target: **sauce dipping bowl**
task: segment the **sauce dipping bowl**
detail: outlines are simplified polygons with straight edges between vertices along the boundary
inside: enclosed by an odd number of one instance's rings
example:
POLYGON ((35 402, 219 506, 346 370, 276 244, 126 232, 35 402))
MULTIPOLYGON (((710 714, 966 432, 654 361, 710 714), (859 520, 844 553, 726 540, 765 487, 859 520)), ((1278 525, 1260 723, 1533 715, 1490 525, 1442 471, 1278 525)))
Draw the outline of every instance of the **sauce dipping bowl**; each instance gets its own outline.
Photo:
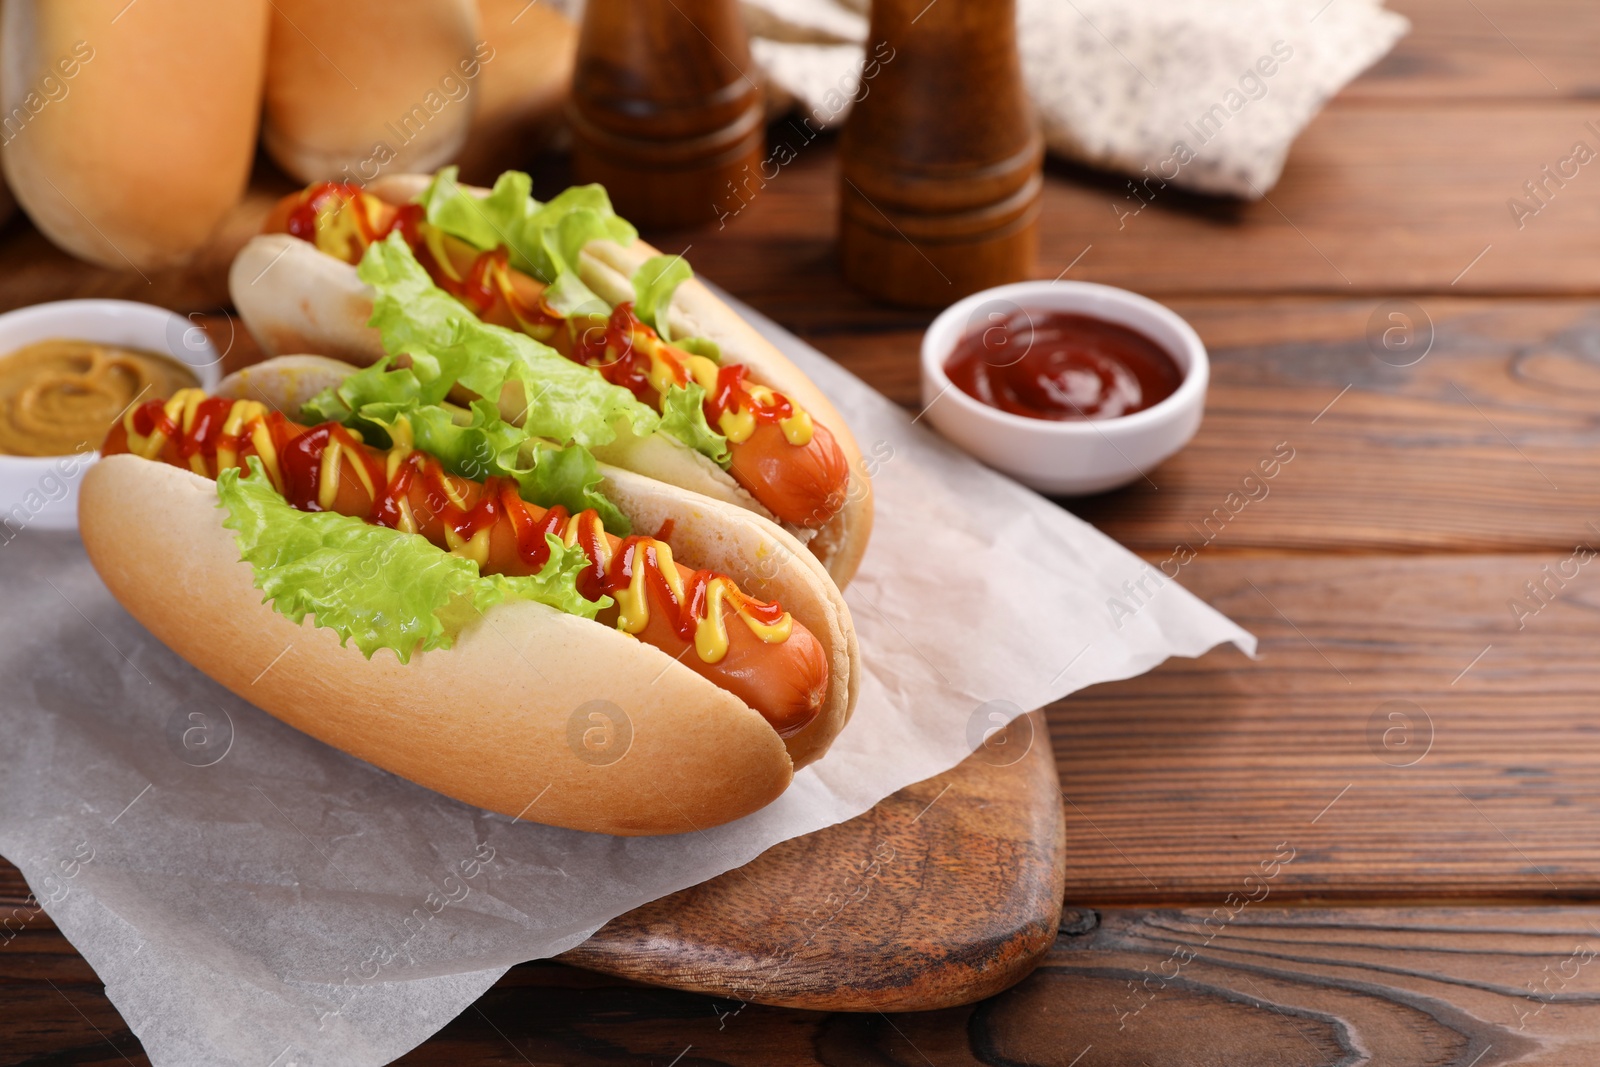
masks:
MULTIPOLYGON (((205 391, 214 391, 221 379, 221 356, 200 325, 163 308, 136 302, 106 299, 84 299, 44 303, 0 314, 0 358, 32 343, 59 338, 120 346, 165 356, 189 368, 205 391)), ((0 545, 10 541, 22 529, 60 530, 76 529, 78 487, 83 474, 97 457, 98 440, 87 442, 83 452, 51 457, 29 457, 0 454, 0 545)))
POLYGON ((1205 347, 1192 327, 1172 310, 1143 296, 1116 287, 1077 281, 1029 281, 983 290, 950 306, 935 319, 924 335, 921 351, 921 389, 924 414, 944 436, 988 465, 1041 492, 1054 495, 1084 495, 1106 491, 1142 479, 1148 471, 1177 452, 1193 437, 1201 422, 1209 379, 1209 363, 1205 347), (1144 410, 1107 419, 1060 421, 1021 416, 990 407, 954 385, 944 367, 963 336, 997 326, 1019 312, 1030 314, 1066 313, 1090 316, 1124 326, 1148 337, 1171 356, 1183 376, 1176 392, 1144 410))

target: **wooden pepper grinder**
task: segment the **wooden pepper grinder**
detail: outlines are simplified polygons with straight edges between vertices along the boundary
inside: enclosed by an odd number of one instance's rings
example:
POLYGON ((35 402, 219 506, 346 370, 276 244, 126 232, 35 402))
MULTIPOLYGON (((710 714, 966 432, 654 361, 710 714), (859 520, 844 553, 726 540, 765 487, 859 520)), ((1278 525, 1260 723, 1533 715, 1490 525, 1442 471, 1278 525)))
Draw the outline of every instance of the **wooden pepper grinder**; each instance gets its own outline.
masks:
POLYGON ((976 290, 1031 277, 1037 254, 1037 223, 1042 185, 1042 145, 1022 83, 1013 0, 874 0, 866 52, 878 62, 876 76, 851 114, 841 138, 841 257, 846 280, 875 298, 913 307, 942 307, 976 290))
POLYGON ((605 184, 619 213, 640 225, 668 227, 692 225, 715 220, 726 191, 745 168, 756 169, 765 144, 761 91, 746 73, 750 63, 747 39, 735 0, 588 0, 583 18, 568 116, 574 134, 573 169, 577 181, 605 184))

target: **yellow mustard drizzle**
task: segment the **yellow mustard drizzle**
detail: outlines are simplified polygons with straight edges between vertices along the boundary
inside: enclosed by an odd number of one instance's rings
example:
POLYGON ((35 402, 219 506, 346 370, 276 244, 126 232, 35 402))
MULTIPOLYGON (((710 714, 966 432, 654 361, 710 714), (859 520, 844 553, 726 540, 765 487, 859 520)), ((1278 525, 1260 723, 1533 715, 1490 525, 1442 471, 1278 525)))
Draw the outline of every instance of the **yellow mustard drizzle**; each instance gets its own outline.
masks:
MULTIPOLYGON (((199 405, 205 398, 204 392, 197 390, 182 390, 179 394, 186 394, 179 425, 184 436, 191 434, 199 405)), ((189 457, 190 469, 202 476, 207 476, 205 457, 197 453, 189 457)))
MULTIPOLYGON (((386 456, 385 465, 387 484, 393 484, 401 466, 410 456, 414 448, 414 437, 408 417, 400 416, 391 429, 392 446, 386 456)), ((412 534, 418 533, 415 519, 408 495, 401 495, 397 501, 397 529, 401 532, 412 534)))
MULTIPOLYGON (((597 557, 595 564, 597 572, 603 573, 609 568, 612 557, 611 547, 602 529, 598 515, 589 515, 589 543, 593 545, 597 557)), ((587 513, 582 513, 569 519, 560 537, 566 547, 577 546, 581 528, 579 522, 587 513)))
POLYGON ((635 546, 629 585, 624 589, 616 591, 615 596, 619 609, 617 628, 631 634, 637 634, 643 631, 648 624, 650 616, 645 578, 647 568, 644 564, 649 548, 657 548, 657 559, 661 559, 661 549, 666 551, 666 559, 662 561, 664 571, 666 566, 670 566, 670 548, 659 542, 651 541, 638 541, 635 546))
POLYGON ((775 623, 767 624, 753 617, 743 605, 742 596, 730 580, 720 576, 708 582, 705 616, 697 623, 695 638, 696 652, 704 662, 717 663, 727 654, 729 644, 724 617, 729 590, 733 590, 734 611, 757 638, 767 644, 781 643, 791 635, 793 623, 792 616, 786 612, 775 623))
POLYGON ((464 539, 447 524, 444 530, 450 553, 473 561, 481 568, 486 564, 490 545, 490 527, 485 527, 475 532, 470 539, 464 539))
MULTIPOLYGON (((136 408, 131 408, 123 414, 122 423, 127 436, 127 451, 144 459, 155 460, 169 438, 160 427, 169 423, 177 425, 183 434, 192 431, 199 404, 207 398, 201 389, 180 389, 162 405, 166 422, 158 423, 148 436, 138 434, 135 428, 136 408)), ((240 399, 233 402, 223 424, 223 440, 236 439, 241 428, 249 424, 250 437, 270 482, 281 493, 283 489, 276 448, 265 420, 266 406, 260 402, 240 399)), ((241 465, 235 448, 219 446, 217 454, 217 471, 241 465)), ((209 477, 203 455, 190 456, 190 467, 196 473, 209 477)))
MULTIPOLYGON (((259 417, 265 413, 265 406, 259 402, 245 401, 236 401, 231 407, 223 426, 223 442, 230 442, 237 438, 246 420, 259 417)), ((217 455, 218 470, 239 466, 238 451, 229 444, 219 444, 217 455)))
MULTIPOLYGON (((774 623, 766 624, 753 617, 743 605, 744 597, 730 579, 718 575, 707 582, 705 612, 696 622, 694 640, 695 652, 704 663, 717 663, 728 653, 729 645, 726 618, 727 605, 732 604, 734 612, 758 639, 767 644, 780 643, 791 635, 793 624, 792 616, 786 613, 774 623)), ((647 562, 652 555, 669 588, 674 606, 681 608, 684 601, 684 587, 669 545, 659 540, 645 538, 634 543, 629 586, 614 593, 619 609, 617 628, 627 633, 638 634, 648 626, 650 615, 646 581, 647 562)))
POLYGON ((813 436, 814 424, 808 412, 798 406, 791 400, 792 414, 787 418, 778 421, 778 425, 790 445, 800 447, 809 443, 813 436))
MULTIPOLYGON (((763 643, 772 644, 781 643, 788 639, 792 631, 793 623, 792 616, 786 612, 776 621, 770 624, 764 623, 755 617, 741 604, 737 609, 737 613, 751 630, 763 643)), ((723 582, 731 587, 732 582, 723 582)))
MULTIPOLYGON (((663 397, 670 386, 679 383, 680 371, 705 390, 708 396, 714 394, 718 383, 718 365, 706 357, 676 349, 641 331, 635 334, 635 344, 643 343, 650 359, 647 381, 663 397)), ((757 423, 754 411, 741 407, 736 410, 723 410, 717 421, 717 429, 732 444, 744 443, 754 433, 757 423)), ((808 412, 791 398, 787 398, 792 413, 777 423, 789 444, 798 447, 808 444, 813 436, 814 424, 808 412)), ((756 405, 767 407, 775 403, 775 390, 747 381, 744 387, 756 405)))
POLYGON ((703 617, 697 622, 694 641, 696 653, 703 662, 718 663, 727 653, 729 644, 723 610, 725 601, 723 583, 719 580, 711 580, 706 588, 706 608, 703 617))
POLYGON ((445 244, 445 236, 443 231, 429 224, 423 223, 418 225, 418 229, 435 261, 450 280, 459 282, 463 277, 455 268, 445 244))
POLYGON ((375 229, 377 224, 374 215, 376 204, 368 204, 366 197, 360 196, 348 201, 342 196, 329 196, 318 209, 314 225, 315 245, 319 250, 340 259, 347 259, 352 247, 363 250, 367 244, 366 231, 375 229), (365 214, 366 228, 356 216, 356 211, 365 214))
POLYGON ((329 443, 324 447, 318 474, 318 505, 325 511, 332 510, 337 497, 344 459, 348 456, 352 468, 370 497, 375 499, 378 495, 360 455, 353 446, 330 437, 329 443))
POLYGON ((264 409, 255 416, 251 433, 251 439, 270 482, 280 494, 284 492, 284 485, 279 465, 276 447, 265 419, 259 416, 264 413, 264 409))
POLYGON ((756 419, 753 412, 745 408, 734 410, 726 410, 719 416, 718 429, 726 437, 730 444, 739 444, 749 439, 756 427, 756 419))

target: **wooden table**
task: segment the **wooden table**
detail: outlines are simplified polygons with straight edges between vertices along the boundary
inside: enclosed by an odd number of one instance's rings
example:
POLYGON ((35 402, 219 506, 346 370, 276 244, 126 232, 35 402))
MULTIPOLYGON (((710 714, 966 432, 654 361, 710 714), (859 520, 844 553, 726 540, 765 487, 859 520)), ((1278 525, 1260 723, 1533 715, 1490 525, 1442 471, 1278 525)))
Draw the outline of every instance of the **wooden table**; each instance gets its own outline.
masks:
MULTIPOLYGON (((1047 962, 1019 986, 972 1007, 917 1015, 832 1015, 727 1004, 538 962, 520 967, 404 1063, 1033 1064, 1069 1065, 1588 1064, 1600 1062, 1599 908, 1600 784, 1600 587, 1575 546, 1600 542, 1600 165, 1585 167, 1519 228, 1506 202, 1581 140, 1600 149, 1599 12, 1581 0, 1395 0, 1416 26, 1394 53, 1333 103, 1302 136, 1270 201, 1241 207, 1165 192, 1134 217, 1121 180, 1054 166, 1046 192, 1041 273, 1120 284, 1164 299, 1193 322, 1213 352, 1213 382, 1206 422, 1194 443, 1140 486, 1072 507, 1155 563, 1184 541, 1197 549, 1182 582, 1262 637, 1258 662, 1228 649, 1078 694, 1048 710, 1067 806, 1067 917, 1047 962), (1369 338, 1396 306, 1432 331, 1432 349, 1414 366, 1369 338), (1280 445, 1295 457, 1242 507, 1245 474, 1280 445)), ((842 286, 832 256, 836 161, 831 143, 809 144, 725 229, 659 237, 715 279, 910 407, 917 400, 915 349, 927 317, 874 308, 842 286)), ((42 916, 0 953, 0 1063, 139 1063, 140 1050, 91 971, 42 916)), ((34 300, 91 289, 178 304, 205 303, 213 279, 86 276, 21 226, 7 232, 0 270, 30 264, 34 300)))

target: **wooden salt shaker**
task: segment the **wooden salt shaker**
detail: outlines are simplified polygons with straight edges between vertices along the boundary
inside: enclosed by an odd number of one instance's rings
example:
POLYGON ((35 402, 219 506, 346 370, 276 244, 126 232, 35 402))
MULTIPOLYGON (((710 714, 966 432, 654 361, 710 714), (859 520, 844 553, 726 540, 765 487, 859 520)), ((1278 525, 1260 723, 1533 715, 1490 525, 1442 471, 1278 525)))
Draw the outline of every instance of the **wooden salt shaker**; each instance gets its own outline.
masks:
POLYGON ((735 0, 588 0, 583 18, 568 117, 574 135, 573 169, 576 180, 605 184, 619 213, 637 224, 666 227, 693 225, 717 219, 722 200, 739 174, 758 167, 764 145, 763 105, 759 89, 746 73, 750 63, 748 43, 735 0))
POLYGON ((977 290, 1031 277, 1037 254, 1037 223, 1042 182, 1042 145, 1022 83, 1013 0, 874 0, 866 53, 878 61, 876 76, 864 88, 841 136, 841 257, 846 280, 877 299, 915 307, 942 307, 977 290))

